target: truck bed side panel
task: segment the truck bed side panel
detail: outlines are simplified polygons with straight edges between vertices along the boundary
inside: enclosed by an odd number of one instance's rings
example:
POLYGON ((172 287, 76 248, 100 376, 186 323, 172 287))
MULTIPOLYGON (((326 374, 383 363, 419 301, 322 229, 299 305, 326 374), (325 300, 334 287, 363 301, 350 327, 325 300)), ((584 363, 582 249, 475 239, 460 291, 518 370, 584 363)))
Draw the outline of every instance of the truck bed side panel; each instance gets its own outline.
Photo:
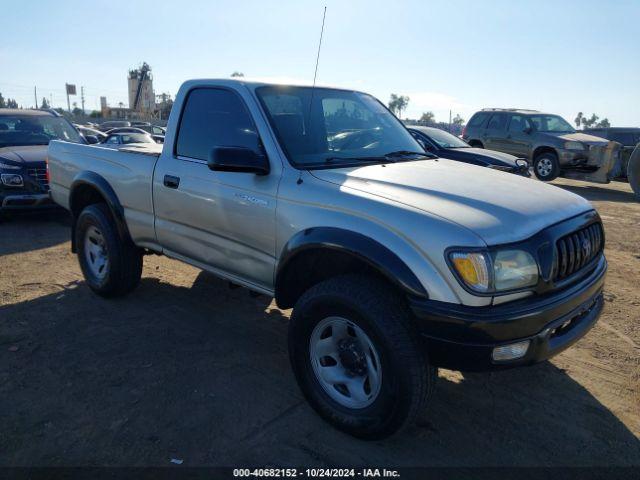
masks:
POLYGON ((97 146, 76 144, 66 142, 52 141, 48 151, 52 199, 65 208, 70 208, 69 201, 70 188, 75 178, 82 172, 94 172, 104 178, 114 190, 123 209, 128 228, 134 242, 138 245, 152 247, 156 246, 152 192, 152 180, 153 172, 158 156, 145 153, 133 153, 129 151, 118 151, 97 146))

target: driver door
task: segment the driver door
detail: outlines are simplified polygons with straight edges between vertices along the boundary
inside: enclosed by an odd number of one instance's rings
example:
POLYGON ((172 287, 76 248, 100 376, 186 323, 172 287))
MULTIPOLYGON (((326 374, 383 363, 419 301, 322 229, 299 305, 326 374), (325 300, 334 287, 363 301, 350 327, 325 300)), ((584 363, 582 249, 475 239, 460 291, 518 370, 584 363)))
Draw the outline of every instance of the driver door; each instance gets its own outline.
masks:
POLYGON ((157 164, 154 179, 155 228, 158 242, 168 254, 242 283, 255 286, 257 290, 268 290, 272 288, 275 263, 275 228, 276 196, 279 177, 279 171, 273 161, 270 175, 260 175, 244 172, 212 171, 208 165, 210 153, 214 147, 245 147, 256 151, 262 148, 259 134, 246 103, 237 91, 220 87, 197 87, 187 94, 173 149, 165 148, 157 164))

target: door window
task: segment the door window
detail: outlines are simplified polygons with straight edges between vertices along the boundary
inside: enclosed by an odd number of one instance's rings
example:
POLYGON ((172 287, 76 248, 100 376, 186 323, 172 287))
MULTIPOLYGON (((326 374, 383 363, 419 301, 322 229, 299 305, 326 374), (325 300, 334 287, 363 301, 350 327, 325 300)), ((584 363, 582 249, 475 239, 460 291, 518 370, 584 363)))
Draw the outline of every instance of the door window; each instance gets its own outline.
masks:
POLYGON ((513 133, 519 133, 523 132, 526 128, 530 126, 527 118, 521 115, 512 115, 510 119, 508 130, 513 133))
POLYGON ((499 130, 503 130, 505 126, 506 121, 505 123, 506 116, 502 114, 494 114, 489 121, 488 126, 487 124, 487 129, 499 130))
POLYGON ((176 154, 180 156, 207 161, 213 148, 222 146, 245 147, 259 152, 259 137, 249 113, 240 97, 235 93, 229 90, 213 88, 199 88, 191 91, 188 96, 180 123, 176 145, 176 154))

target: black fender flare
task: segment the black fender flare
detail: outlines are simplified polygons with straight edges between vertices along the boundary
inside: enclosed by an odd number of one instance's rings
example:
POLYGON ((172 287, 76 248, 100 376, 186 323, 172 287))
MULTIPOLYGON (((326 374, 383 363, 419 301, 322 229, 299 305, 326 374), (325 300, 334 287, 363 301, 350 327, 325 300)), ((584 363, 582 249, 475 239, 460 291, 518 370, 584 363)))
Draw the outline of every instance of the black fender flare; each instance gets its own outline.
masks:
POLYGON ((428 294, 424 287, 410 268, 390 249, 377 241, 363 234, 341 228, 331 227, 314 227, 299 232, 292 237, 284 247, 278 263, 275 279, 275 297, 278 305, 292 306, 285 289, 287 271, 292 262, 299 254, 312 249, 327 249, 349 254, 364 262, 390 281, 409 296, 421 298, 428 298, 428 294))
POLYGON ((115 222, 117 226, 119 235, 123 238, 130 238, 129 233, 124 214, 124 210, 115 192, 106 179, 97 173, 92 171, 82 171, 76 175, 71 184, 69 198, 69 209, 72 214, 72 251, 76 252, 75 237, 75 231, 77 218, 80 212, 74 207, 74 203, 77 202, 77 194, 81 192, 83 187, 89 187, 97 192, 104 200, 112 214, 115 222))

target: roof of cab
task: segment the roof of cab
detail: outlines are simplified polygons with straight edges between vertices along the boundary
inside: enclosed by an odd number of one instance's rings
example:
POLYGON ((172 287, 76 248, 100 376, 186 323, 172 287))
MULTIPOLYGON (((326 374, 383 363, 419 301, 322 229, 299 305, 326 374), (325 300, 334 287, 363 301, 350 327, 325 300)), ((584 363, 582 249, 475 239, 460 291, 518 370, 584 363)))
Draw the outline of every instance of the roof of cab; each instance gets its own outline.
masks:
MULTIPOLYGON (((288 79, 283 79, 283 81, 267 81, 256 78, 248 78, 243 77, 239 78, 209 78, 191 79, 184 82, 181 88, 186 87, 191 88, 200 84, 213 84, 230 86, 233 85, 242 85, 253 90, 260 87, 304 87, 309 88, 313 86, 311 82, 306 83, 302 80, 288 81, 288 79)), ((359 91, 359 90, 329 85, 316 84, 314 88, 327 88, 346 91, 359 91)))
POLYGON ((22 109, 18 109, 0 108, 0 116, 14 116, 18 115, 25 116, 58 116, 57 112, 50 110, 44 110, 22 109))

